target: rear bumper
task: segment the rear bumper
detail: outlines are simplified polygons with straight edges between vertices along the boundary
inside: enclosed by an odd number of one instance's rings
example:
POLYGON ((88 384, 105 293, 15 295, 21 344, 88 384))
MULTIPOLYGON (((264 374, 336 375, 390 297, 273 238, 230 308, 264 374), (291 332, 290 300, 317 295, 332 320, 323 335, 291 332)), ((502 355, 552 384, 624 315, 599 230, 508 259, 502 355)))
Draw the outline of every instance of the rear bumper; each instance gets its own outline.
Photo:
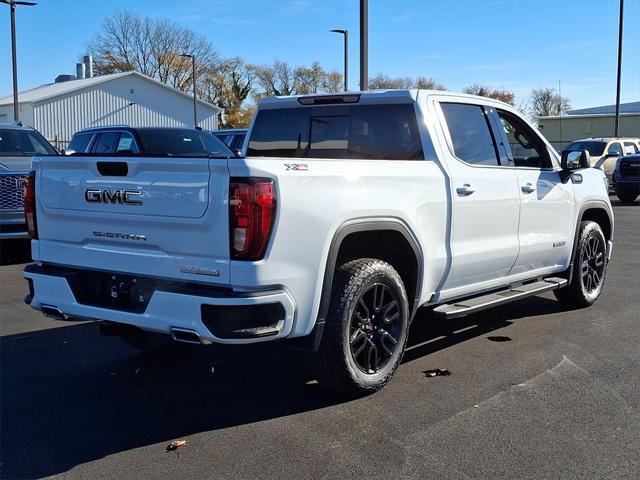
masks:
POLYGON ((79 303, 64 270, 56 267, 30 265, 25 268, 24 276, 30 283, 30 293, 25 300, 28 305, 37 310, 57 309, 64 317, 81 320, 101 320, 131 325, 147 331, 168 334, 177 331, 195 332, 203 342, 235 344, 250 343, 280 339, 288 336, 292 329, 296 311, 295 304, 290 294, 282 289, 257 292, 227 292, 218 294, 214 291, 206 291, 206 287, 190 289, 187 285, 178 289, 155 289, 143 313, 139 313, 79 303))

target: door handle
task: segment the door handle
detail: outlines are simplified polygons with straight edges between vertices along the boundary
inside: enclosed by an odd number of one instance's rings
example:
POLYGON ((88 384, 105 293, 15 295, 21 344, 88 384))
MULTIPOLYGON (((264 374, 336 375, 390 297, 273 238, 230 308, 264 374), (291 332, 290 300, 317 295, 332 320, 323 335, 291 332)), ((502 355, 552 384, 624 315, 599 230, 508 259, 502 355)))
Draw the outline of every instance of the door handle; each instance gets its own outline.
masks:
POLYGON ((533 193, 536 189, 531 183, 527 183, 521 187, 522 192, 525 193, 533 193))
POLYGON ((470 184, 466 183, 462 186, 457 188, 456 190, 459 196, 467 196, 472 194, 475 192, 475 188, 473 188, 470 184))

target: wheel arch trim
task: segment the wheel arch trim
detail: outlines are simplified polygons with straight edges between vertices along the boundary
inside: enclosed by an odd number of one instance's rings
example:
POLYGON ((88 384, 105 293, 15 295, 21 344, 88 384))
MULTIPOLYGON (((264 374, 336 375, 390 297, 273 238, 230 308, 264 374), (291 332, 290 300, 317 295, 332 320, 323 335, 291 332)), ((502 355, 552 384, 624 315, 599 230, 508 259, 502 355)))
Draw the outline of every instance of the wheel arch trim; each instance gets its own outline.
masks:
POLYGON ((340 225, 334 232, 327 255, 320 299, 316 320, 312 335, 312 347, 315 352, 319 346, 323 331, 326 317, 328 313, 334 274, 338 257, 343 241, 350 235, 356 233, 378 231, 392 231, 400 233, 411 247, 416 261, 417 275, 414 296, 412 300, 413 306, 410 312, 411 319, 419 306, 419 301, 421 294, 424 269, 424 256, 416 237, 408 225, 400 219, 395 217, 368 217, 348 220, 340 225))
POLYGON ((569 266, 568 284, 571 283, 573 275, 573 269, 577 253, 577 247, 580 230, 580 226, 583 220, 584 213, 588 210, 601 210, 605 212, 609 220, 611 231, 610 238, 606 240, 610 241, 613 236, 614 226, 614 218, 610 206, 603 200, 591 200, 582 204, 578 212, 574 235, 573 245, 570 263, 569 266))

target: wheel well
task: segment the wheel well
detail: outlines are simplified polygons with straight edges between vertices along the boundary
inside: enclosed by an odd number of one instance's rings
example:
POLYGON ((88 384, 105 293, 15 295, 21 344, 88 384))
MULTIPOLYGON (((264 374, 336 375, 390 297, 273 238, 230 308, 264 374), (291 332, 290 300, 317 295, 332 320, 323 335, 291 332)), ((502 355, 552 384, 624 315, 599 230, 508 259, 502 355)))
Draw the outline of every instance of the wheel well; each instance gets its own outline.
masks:
POLYGON ((611 222, 609 216, 605 210, 601 208, 591 208, 584 211, 581 218, 581 222, 589 220, 598 223, 602 229, 606 240, 611 240, 612 228, 611 222))
POLYGON ((410 312, 413 311, 417 295, 419 268, 418 260, 411 244, 401 232, 393 230, 376 230, 374 231, 364 231, 351 233, 345 237, 340 245, 336 263, 337 267, 351 260, 359 258, 375 258, 385 261, 394 267, 401 277, 405 287, 409 304, 410 312))

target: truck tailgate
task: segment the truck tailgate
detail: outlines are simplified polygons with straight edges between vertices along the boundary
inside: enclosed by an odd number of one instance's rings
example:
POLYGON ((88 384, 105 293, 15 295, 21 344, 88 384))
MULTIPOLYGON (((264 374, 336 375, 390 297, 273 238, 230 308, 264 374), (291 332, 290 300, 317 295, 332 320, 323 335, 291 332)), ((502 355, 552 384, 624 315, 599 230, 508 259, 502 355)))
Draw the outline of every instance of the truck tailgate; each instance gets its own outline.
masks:
POLYGON ((228 185, 229 179, 227 161, 222 159, 163 157, 99 157, 58 156, 34 158, 36 174, 36 213, 39 237, 33 248, 34 260, 65 265, 220 284, 227 284, 229 280, 228 185))

